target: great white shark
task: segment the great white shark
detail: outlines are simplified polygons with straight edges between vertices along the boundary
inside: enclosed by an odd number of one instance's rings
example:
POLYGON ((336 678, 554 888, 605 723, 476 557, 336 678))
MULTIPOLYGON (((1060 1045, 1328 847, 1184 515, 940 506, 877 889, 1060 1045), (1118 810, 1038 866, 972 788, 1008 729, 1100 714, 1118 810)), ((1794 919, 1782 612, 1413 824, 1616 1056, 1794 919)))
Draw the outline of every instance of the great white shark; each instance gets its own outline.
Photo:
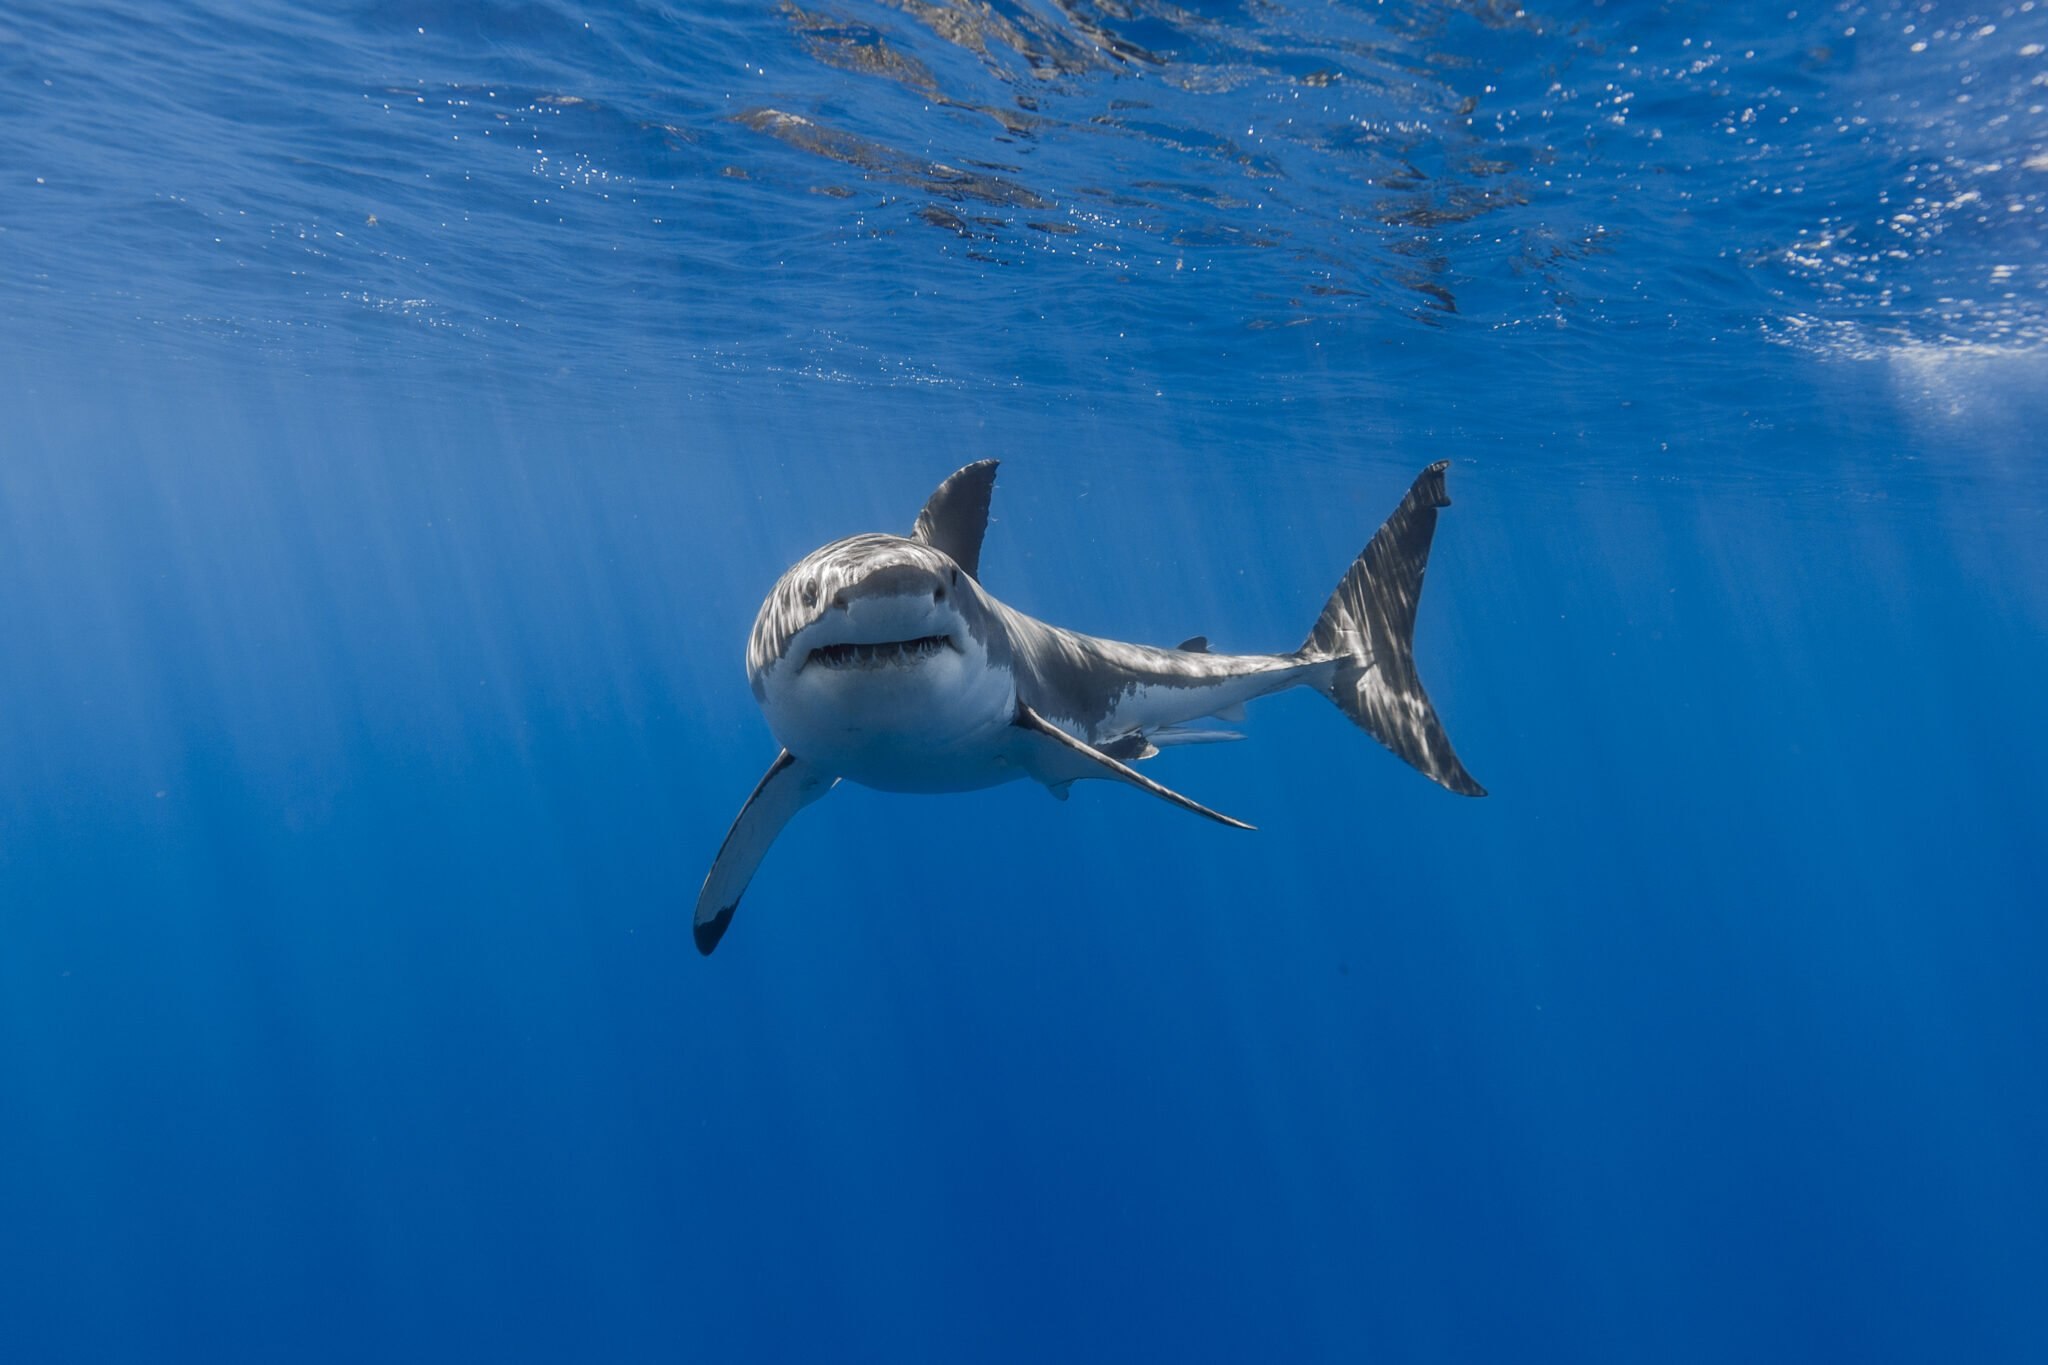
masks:
POLYGON ((1281 654, 1221 654, 1199 636, 1168 649, 1101 639, 1050 625, 1006 606, 981 586, 977 574, 998 462, 989 459, 959 469, 932 493, 909 536, 859 534, 812 551, 783 574, 758 611, 745 658, 752 691, 781 750, 736 817, 702 886, 694 916, 694 941, 704 955, 715 949, 771 843, 793 816, 844 780, 891 792, 956 793, 1028 777, 1063 799, 1074 780, 1117 779, 1194 813, 1236 828, 1252 828, 1159 784, 1131 767, 1168 745, 1240 737, 1197 722, 1240 719, 1245 702, 1296 686, 1311 686, 1410 765, 1455 794, 1486 794, 1457 758, 1416 673, 1412 645, 1417 605, 1439 510, 1447 504, 1444 461, 1426 468, 1341 580, 1300 648, 1281 654))

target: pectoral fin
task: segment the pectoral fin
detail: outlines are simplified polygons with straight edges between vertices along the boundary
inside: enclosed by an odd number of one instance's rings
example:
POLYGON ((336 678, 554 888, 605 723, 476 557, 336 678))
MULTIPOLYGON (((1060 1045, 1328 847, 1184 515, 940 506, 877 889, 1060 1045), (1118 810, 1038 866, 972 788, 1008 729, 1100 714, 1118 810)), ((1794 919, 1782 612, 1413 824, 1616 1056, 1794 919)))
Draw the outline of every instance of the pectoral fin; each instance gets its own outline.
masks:
POLYGON ((837 781, 784 750, 769 768, 733 823, 706 878, 696 904, 693 928, 696 945, 702 954, 709 955, 722 937, 741 897, 776 836, 796 812, 823 796, 837 781))
POLYGON ((1035 735, 1100 768, 1096 776, 1119 779, 1179 807, 1231 827, 1250 830, 1253 826, 1224 815, 1145 777, 1134 769, 1053 725, 1028 706, 1020 703, 1013 724, 1018 728, 1035 735))

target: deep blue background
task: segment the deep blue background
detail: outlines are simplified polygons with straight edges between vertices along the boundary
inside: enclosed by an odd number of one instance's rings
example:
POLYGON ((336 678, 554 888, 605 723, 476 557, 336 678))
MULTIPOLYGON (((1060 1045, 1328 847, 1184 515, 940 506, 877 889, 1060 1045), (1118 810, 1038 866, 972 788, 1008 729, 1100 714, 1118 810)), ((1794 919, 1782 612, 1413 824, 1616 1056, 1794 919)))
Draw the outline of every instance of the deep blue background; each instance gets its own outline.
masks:
POLYGON ((16 8, 0 27, 0 1036, 0 1355, 9 1360, 1121 1359, 2036 1360, 2048 1353, 2047 855, 2048 506, 2043 16, 2030 9, 1626 7, 982 11, 980 50, 894 8, 631 7, 607 2, 484 12, 448 5, 16 8), (774 752, 739 665, 754 607, 787 562, 842 533, 905 527, 940 476, 988 455, 1004 459, 983 579, 1025 611, 1122 638, 1285 649, 1423 462, 1455 460, 1418 640, 1423 674, 1486 801, 1435 790, 1306 693, 1260 704, 1246 744, 1167 752, 1156 776, 1261 828, 1240 836, 1100 784, 1061 805, 1024 786, 940 800, 842 790, 790 827, 714 959, 691 949, 687 907, 727 821, 774 752))

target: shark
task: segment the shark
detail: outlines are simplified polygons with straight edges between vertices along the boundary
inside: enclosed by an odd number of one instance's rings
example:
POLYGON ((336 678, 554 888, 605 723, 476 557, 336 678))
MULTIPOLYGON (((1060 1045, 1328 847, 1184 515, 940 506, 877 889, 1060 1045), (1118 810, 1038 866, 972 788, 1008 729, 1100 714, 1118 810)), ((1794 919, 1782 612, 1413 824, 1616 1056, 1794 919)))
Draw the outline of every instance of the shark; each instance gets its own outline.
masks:
POLYGON ((696 902, 692 935, 701 954, 714 951, 773 842, 793 817, 844 780, 887 792, 948 794, 1029 779, 1063 800, 1081 779, 1112 779, 1227 827, 1252 828, 1148 777, 1134 766, 1173 745, 1236 739, 1247 702, 1294 687, 1310 687, 1425 777, 1460 796, 1486 795, 1455 754, 1416 670, 1413 647, 1417 608, 1440 507, 1448 506, 1445 460, 1426 467, 1339 582, 1300 647, 1281 654, 1218 653, 1199 635, 1169 649, 1100 638, 1048 624, 1002 603, 980 583, 980 563, 998 464, 986 459, 957 470, 934 490, 907 536, 867 532, 836 541, 803 557, 780 577, 758 611, 745 654, 750 688, 781 750, 742 807, 715 857, 696 902))

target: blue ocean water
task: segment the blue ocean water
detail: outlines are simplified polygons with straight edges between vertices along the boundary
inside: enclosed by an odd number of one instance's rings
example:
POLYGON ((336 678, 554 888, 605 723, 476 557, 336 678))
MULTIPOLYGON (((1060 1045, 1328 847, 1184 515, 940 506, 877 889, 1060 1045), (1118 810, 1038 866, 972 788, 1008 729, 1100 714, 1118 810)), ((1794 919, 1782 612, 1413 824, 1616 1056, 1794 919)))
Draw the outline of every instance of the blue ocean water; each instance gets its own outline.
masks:
POLYGON ((2048 804, 2048 461, 2048 6, 2014 3, 1095 3, 1091 0, 812 0, 808 3, 6 3, 0 32, 0 1360, 2037 1360, 2048 1358, 2048 804), (1116 638, 1285 650, 1422 464, 1453 461, 1417 639, 1422 675, 1486 800, 1437 790, 1305 692, 1257 704, 1242 744, 1167 751, 1149 773, 1260 828, 1228 832, 1109 783, 917 799, 845 787, 790 826, 713 958, 694 952, 688 909, 727 823, 775 751, 740 667, 753 611, 787 563, 844 533, 905 528, 940 477, 989 456, 1003 460, 982 578, 1021 610, 1116 638))

